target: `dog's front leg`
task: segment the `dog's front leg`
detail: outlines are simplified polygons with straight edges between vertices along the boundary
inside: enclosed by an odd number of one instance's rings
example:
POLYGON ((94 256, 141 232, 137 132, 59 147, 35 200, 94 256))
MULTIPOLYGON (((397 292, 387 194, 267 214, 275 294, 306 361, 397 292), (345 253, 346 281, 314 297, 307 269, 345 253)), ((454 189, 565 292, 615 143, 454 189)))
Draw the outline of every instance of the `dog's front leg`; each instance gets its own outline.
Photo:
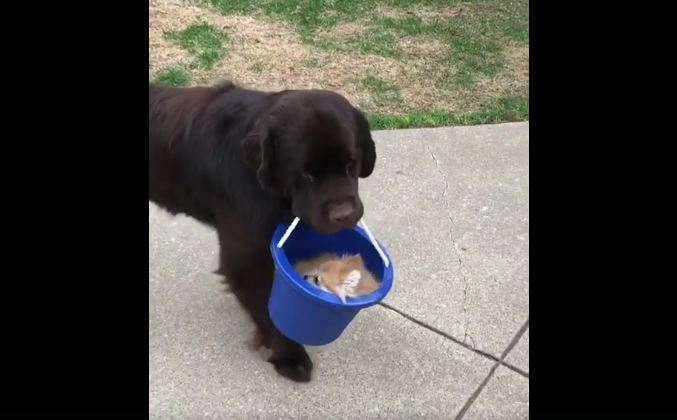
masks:
POLYGON ((272 287, 274 272, 274 265, 266 243, 258 243, 250 238, 246 239, 236 234, 235 229, 230 229, 225 225, 220 225, 219 230, 219 237, 221 246, 220 259, 220 272, 225 275, 232 291, 257 325, 258 330, 259 342, 272 350, 272 354, 268 361, 273 364, 277 372, 283 376, 298 382, 310 382, 313 365, 311 360, 303 346, 285 337, 273 324, 268 311, 268 302, 272 287))

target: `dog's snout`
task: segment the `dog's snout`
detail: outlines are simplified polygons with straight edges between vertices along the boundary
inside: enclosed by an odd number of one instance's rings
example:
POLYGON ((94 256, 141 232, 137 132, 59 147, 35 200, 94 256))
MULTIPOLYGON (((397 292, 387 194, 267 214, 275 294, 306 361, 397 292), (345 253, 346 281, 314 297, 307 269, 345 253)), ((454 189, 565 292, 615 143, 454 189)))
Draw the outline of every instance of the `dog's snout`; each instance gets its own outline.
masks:
POLYGON ((341 201, 341 202, 330 205, 328 213, 328 219, 334 223, 339 223, 350 217, 354 214, 355 210, 355 206, 349 201, 341 201))

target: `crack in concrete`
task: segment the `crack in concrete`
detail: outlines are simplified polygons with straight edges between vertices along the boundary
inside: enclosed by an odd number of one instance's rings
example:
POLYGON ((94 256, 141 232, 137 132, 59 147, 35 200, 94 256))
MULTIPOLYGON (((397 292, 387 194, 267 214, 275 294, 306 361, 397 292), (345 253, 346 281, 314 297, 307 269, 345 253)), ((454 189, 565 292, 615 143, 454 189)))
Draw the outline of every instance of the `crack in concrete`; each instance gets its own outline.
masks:
POLYGON ((449 182, 446 176, 439 166, 439 161, 428 144, 426 146, 427 150, 431 157, 435 163, 438 172, 444 181, 445 185, 442 194, 445 207, 450 224, 449 232, 449 236, 457 255, 459 266, 459 271, 464 282, 462 307, 464 319, 464 328, 463 341, 464 345, 469 339, 472 343, 472 347, 476 349, 476 345, 475 341, 468 331, 469 329, 469 317, 467 311, 467 296, 469 284, 466 276, 459 246, 453 234, 453 227, 454 221, 451 215, 451 207, 447 195, 449 187, 449 182))
POLYGON ((509 369, 527 378, 529 377, 529 373, 497 357, 492 354, 474 347, 451 335, 427 323, 416 318, 393 306, 382 301, 378 303, 378 305, 397 314, 414 323, 459 345, 481 356, 489 359, 500 364, 509 369))
POLYGON ((504 360, 510 352, 517 344, 526 331, 529 325, 529 318, 527 318, 526 322, 522 325, 500 357, 492 367, 488 374, 469 398, 456 416, 454 420, 462 420, 466 413, 494 375, 499 366, 506 366, 504 360))

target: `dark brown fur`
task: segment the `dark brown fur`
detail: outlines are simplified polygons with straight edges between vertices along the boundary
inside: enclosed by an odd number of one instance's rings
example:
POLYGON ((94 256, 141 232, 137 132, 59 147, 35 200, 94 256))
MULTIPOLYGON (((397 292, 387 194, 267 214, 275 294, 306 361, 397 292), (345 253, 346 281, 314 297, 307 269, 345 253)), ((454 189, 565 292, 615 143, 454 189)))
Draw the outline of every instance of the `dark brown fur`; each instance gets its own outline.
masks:
POLYGON ((280 222, 290 222, 295 215, 321 232, 329 233, 354 226, 362 216, 363 208, 358 192, 358 177, 368 177, 374 169, 376 154, 366 118, 340 95, 326 91, 289 91, 267 93, 243 89, 228 84, 217 87, 166 88, 149 84, 149 199, 173 214, 184 213, 216 229, 220 245, 220 273, 225 275, 232 290, 257 325, 261 343, 272 350, 270 361, 281 375, 296 381, 310 381, 313 364, 302 345, 285 338, 274 326, 268 315, 267 304, 272 284, 274 268, 268 247, 273 231, 280 222))

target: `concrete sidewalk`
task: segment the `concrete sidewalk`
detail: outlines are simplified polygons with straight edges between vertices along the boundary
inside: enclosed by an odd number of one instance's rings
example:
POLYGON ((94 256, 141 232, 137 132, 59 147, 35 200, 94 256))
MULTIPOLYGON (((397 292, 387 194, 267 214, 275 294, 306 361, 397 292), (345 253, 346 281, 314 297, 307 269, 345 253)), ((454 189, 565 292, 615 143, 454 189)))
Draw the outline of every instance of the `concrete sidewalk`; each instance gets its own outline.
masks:
POLYGON ((384 304, 362 311, 338 340, 327 346, 307 349, 316 364, 311 384, 297 384, 277 376, 262 354, 251 352, 245 342, 255 327, 212 271, 217 265, 218 248, 216 236, 211 230, 183 216, 172 218, 149 203, 149 287, 150 417, 155 419, 240 418, 336 418, 527 419, 528 413, 529 193, 528 122, 502 125, 374 132, 379 158, 373 177, 361 181, 361 193, 366 207, 365 221, 394 258, 395 284, 384 304))

